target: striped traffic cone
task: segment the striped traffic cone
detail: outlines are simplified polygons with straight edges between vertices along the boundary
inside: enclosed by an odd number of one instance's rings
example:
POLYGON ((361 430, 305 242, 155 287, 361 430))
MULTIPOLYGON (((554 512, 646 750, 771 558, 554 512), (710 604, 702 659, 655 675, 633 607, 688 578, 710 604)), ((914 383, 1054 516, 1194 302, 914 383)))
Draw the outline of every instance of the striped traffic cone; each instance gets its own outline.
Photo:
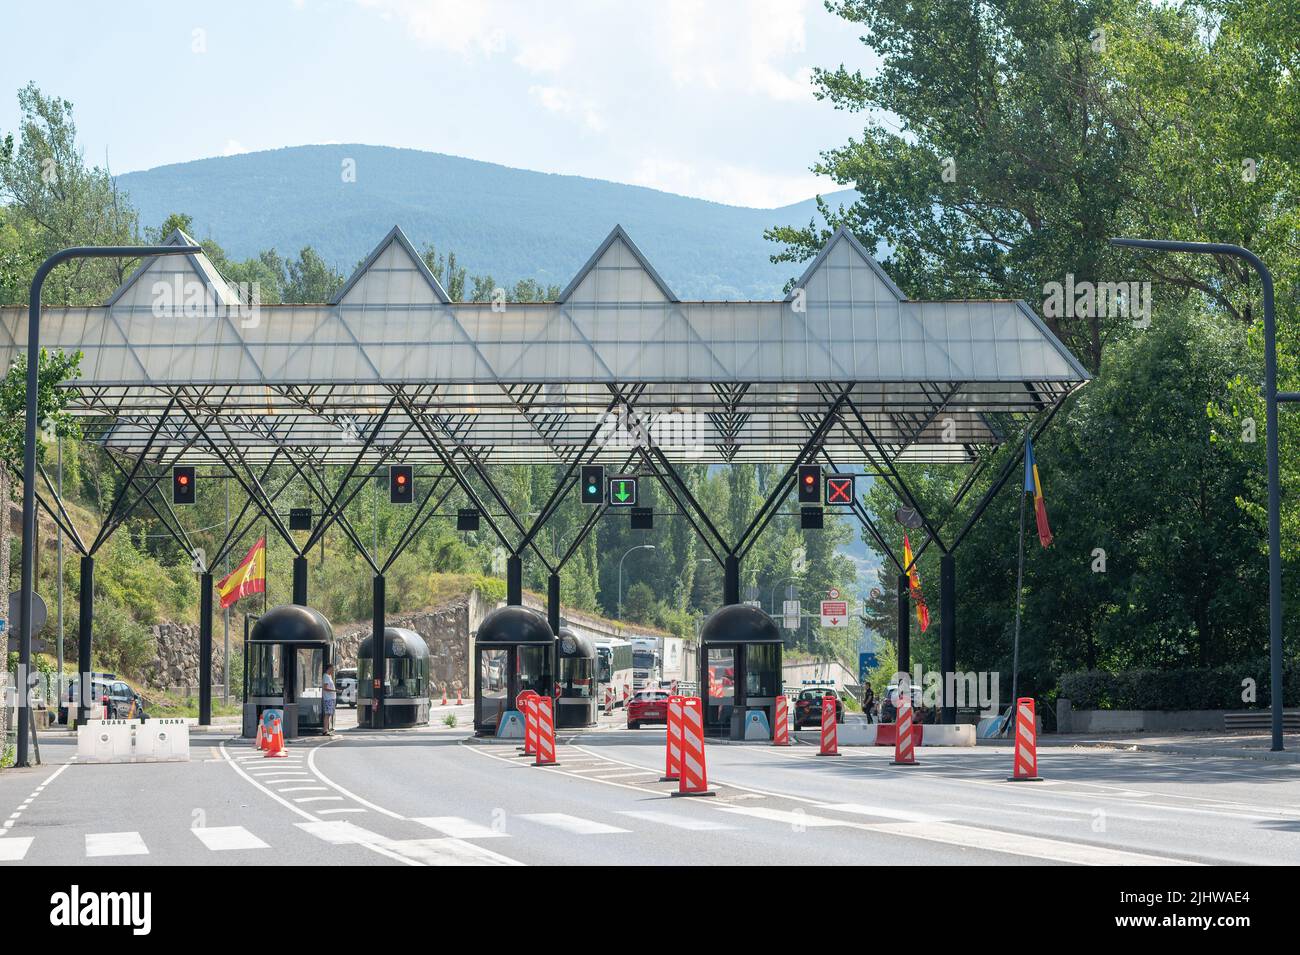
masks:
POLYGON ((715 796, 716 792, 708 789, 701 699, 695 698, 682 698, 681 735, 682 739, 679 787, 671 796, 715 796))
POLYGON ((1043 781, 1037 774, 1036 751, 1036 711, 1034 698, 1020 698, 1016 704, 1016 724, 1015 728, 1013 776, 1006 778, 1011 782, 1043 781))
POLYGON ((895 756, 891 764, 897 766, 913 766, 918 764, 915 758, 913 722, 913 712, 910 695, 900 697, 897 709, 895 756))
POLYGON ((837 717, 837 699, 834 695, 828 694, 823 698, 821 710, 821 728, 819 756, 838 756, 837 717))
POLYGON ((784 695, 777 695, 775 705, 775 717, 773 727, 773 736, 772 741, 774 746, 789 746, 788 715, 788 701, 784 695))

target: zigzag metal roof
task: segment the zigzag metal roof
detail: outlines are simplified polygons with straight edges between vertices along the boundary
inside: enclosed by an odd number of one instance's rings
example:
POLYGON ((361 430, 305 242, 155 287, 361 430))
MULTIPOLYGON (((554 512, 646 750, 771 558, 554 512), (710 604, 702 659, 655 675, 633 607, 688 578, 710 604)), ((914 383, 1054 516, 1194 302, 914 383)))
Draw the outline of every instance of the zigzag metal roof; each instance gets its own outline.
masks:
MULTIPOLYGON (((338 436, 376 417, 400 389, 412 413, 433 415, 448 443, 503 460, 554 460, 581 445, 618 395, 635 396, 634 407, 694 430, 705 460, 787 459, 808 435, 808 420, 846 387, 863 418, 844 427, 868 425, 876 438, 907 457, 959 459, 1001 439, 995 416, 1031 412, 1059 402, 1089 375, 1023 301, 909 301, 850 233, 834 234, 783 302, 681 302, 620 227, 615 227, 554 303, 452 303, 400 229, 392 229, 329 305, 248 305, 202 255, 145 262, 104 307, 45 309, 41 325, 44 346, 84 352, 76 406, 101 437, 124 449, 143 448, 147 429, 171 396, 223 416, 255 457, 281 441, 341 459, 356 454, 338 436)), ((0 356, 7 360, 26 335, 26 310, 0 309, 0 356)), ((404 406, 391 415, 380 440, 420 448, 404 406)), ((193 425, 180 420, 154 448, 184 444, 193 425)))

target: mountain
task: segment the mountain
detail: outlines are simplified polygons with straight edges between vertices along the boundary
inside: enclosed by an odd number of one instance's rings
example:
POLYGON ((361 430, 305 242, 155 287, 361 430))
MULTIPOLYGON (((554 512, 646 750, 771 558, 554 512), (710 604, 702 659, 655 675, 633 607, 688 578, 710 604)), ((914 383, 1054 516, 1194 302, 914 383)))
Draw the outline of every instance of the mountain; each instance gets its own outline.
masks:
MULTIPOLYGON (((535 172, 436 153, 365 145, 321 145, 293 147, 175 164, 118 176, 118 183, 139 211, 143 225, 157 226, 173 211, 192 215, 197 237, 215 239, 232 257, 244 259, 271 248, 290 256, 309 244, 343 274, 349 274, 396 223, 419 249, 431 241, 440 252, 453 251, 471 274, 490 274, 503 286, 524 278, 564 287, 614 225, 622 224, 673 290, 683 299, 768 299, 780 297, 782 286, 802 268, 768 261, 779 246, 762 238, 765 227, 806 223, 817 215, 813 200, 770 210, 738 207, 603 180, 535 172), (355 181, 345 181, 344 163, 354 162, 355 181)), ((831 206, 853 202, 853 191, 830 193, 831 206)))

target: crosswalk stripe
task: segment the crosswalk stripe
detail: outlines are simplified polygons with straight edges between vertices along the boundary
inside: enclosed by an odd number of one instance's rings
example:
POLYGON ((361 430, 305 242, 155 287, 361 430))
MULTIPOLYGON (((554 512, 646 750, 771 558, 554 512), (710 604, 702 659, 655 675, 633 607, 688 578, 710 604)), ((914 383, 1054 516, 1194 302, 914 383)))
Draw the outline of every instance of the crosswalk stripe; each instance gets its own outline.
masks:
MULTIPOLYGON (((321 786, 290 786, 275 790, 279 793, 284 793, 308 791, 327 791, 329 787, 321 786)), ((299 780, 292 780, 293 783, 299 780)))
POLYGON ((388 841, 385 837, 345 821, 326 821, 328 822, 296 823, 296 827, 333 845, 356 844, 372 844, 379 845, 388 841))
POLYGON ((207 849, 214 851, 261 849, 269 848, 268 844, 241 826, 228 826, 226 827, 199 827, 191 830, 207 849))
POLYGON ((347 813, 363 813, 367 811, 365 808, 355 807, 349 808, 342 808, 324 809, 316 810, 316 815, 323 815, 347 813))
POLYGON ((343 797, 335 795, 333 796, 316 796, 295 798, 294 802, 299 804, 326 801, 343 801, 343 797))
POLYGON ((586 819, 562 813, 535 813, 533 814, 521 814, 520 818, 578 835, 614 834, 630 832, 628 830, 586 819))
POLYGON ((734 830, 738 827, 707 820, 678 815, 674 813, 654 811, 621 811, 617 814, 686 830, 701 831, 734 830))
POLYGON ((385 848, 402 856, 428 865, 445 866, 480 865, 500 865, 515 866, 521 863, 468 842, 450 838, 429 838, 431 839, 397 840, 384 843, 385 848))
POLYGON ((7 836, 0 840, 0 861, 22 861, 26 855, 33 841, 33 837, 17 837, 7 836))
POLYGON ((86 857, 107 857, 133 855, 148 855, 149 851, 138 831, 129 831, 127 832, 96 833, 84 835, 86 857))
POLYGON ((457 816, 445 816, 441 817, 427 817, 413 818, 411 821, 421 824, 446 836, 461 839, 506 837, 508 833, 457 816))
POLYGON ((725 812, 748 816, 797 827, 814 827, 853 826, 855 823, 823 816, 817 816, 798 810, 789 811, 760 807, 727 807, 719 806, 718 809, 725 812))

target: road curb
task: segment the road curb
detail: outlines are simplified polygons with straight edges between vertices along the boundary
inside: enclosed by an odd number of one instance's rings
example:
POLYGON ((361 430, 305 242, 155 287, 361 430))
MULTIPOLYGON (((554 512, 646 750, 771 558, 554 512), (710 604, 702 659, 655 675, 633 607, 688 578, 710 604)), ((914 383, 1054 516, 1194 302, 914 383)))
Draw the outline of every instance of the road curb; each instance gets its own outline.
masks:
POLYGON ((1292 752, 1274 752, 1267 750, 1252 750, 1218 747, 1213 748, 1167 744, 1148 743, 1112 740, 1074 741, 1071 745, 1123 751, 1156 753, 1207 758, 1230 758, 1285 763, 1300 763, 1300 753, 1292 752))

